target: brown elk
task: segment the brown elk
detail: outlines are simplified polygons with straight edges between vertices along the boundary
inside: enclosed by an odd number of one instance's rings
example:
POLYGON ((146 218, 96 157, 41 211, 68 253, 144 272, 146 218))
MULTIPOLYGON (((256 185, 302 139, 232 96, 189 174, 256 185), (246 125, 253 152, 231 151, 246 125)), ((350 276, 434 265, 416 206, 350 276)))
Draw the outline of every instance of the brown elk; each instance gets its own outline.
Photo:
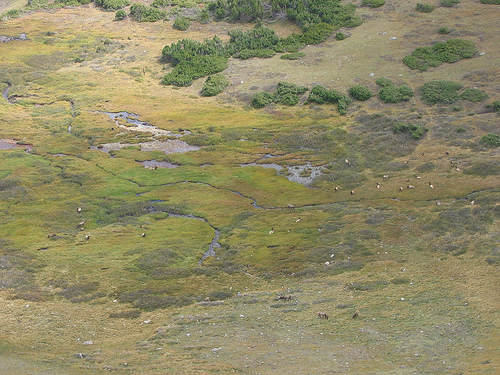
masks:
POLYGON ((280 295, 278 299, 280 300, 284 300, 287 301, 291 300, 292 296, 293 295, 289 294, 287 295, 280 295))
POLYGON ((323 319, 329 320, 328 319, 328 315, 326 313, 322 312, 318 312, 318 318, 323 319))
POLYGON ((352 317, 353 319, 358 317, 360 312, 359 310, 356 310, 353 316, 352 317))
POLYGON ((407 185, 407 188, 410 189, 415 189, 415 186, 411 185, 407 185))

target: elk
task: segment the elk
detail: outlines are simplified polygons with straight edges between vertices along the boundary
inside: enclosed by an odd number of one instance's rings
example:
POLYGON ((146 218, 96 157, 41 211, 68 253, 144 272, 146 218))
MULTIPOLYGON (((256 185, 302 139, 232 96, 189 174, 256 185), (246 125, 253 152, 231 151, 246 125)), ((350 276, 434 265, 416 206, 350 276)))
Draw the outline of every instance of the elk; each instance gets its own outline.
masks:
POLYGON ((295 206, 292 204, 288 204, 287 207, 289 209, 295 210, 295 206))
POLYGON ((350 195, 354 195, 355 192, 353 191, 355 190, 351 190, 350 193, 350 195))
POLYGON ((142 235, 142 237, 146 237, 146 233, 142 233, 141 237, 142 235))
POLYGON ((301 221, 301 217, 298 217, 296 221, 297 223, 301 221))
POLYGON ((434 186, 430 181, 429 183, 429 188, 433 189, 434 187, 434 186))
POLYGON ((280 295, 278 299, 281 300, 285 300, 285 301, 289 300, 287 301, 291 300, 292 296, 293 295, 289 294, 287 295, 280 295))
POLYGON ((399 187, 399 191, 403 191, 403 187, 399 187))
POLYGON ((383 179, 386 180, 389 178, 389 175, 385 174, 384 176, 383 174, 383 179))
POLYGON ((87 241, 90 239, 90 235, 86 235, 85 238, 86 242, 87 241))
POLYGON ((56 236, 57 235, 53 233, 49 233, 47 236, 47 238, 51 238, 56 236))
POLYGON ((335 189, 335 191, 339 191, 339 187, 335 187, 334 191, 335 189))
POLYGON ((358 311, 360 310, 356 310, 353 316, 351 317, 354 319, 358 317, 360 312, 358 311))
POLYGON ((380 189, 380 185, 381 186, 377 181, 376 188, 379 189, 380 189))
POLYGON ((82 209, 83 208, 79 207, 77 209, 77 213, 81 213, 82 209))
POLYGON ((84 225, 85 223, 86 222, 82 221, 76 225, 78 226, 76 227, 82 228, 84 225))
POLYGON ((274 228, 272 228, 269 233, 269 234, 273 234, 274 232, 274 228))
POLYGON ((328 315, 326 313, 322 312, 318 312, 318 318, 323 319, 329 320, 328 319, 328 315))
POLYGON ((415 186, 411 185, 407 185, 407 188, 410 189, 415 189, 415 186))

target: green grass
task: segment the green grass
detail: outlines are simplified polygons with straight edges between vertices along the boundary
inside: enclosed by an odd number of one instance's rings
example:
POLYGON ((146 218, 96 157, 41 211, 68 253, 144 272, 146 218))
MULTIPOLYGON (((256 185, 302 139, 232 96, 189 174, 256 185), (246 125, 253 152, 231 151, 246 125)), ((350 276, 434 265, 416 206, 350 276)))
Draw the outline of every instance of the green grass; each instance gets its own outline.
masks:
MULTIPOLYGON (((287 59, 232 59, 224 74, 230 85, 216 97, 200 97, 203 81, 181 89, 160 85, 165 65, 158 60, 163 46, 177 42, 181 36, 201 40, 214 34, 228 39, 227 31, 251 27, 244 24, 194 23, 181 34, 172 31, 172 23, 113 22, 114 14, 86 6, 51 12, 41 11, 2 23, 2 35, 14 36, 24 29, 30 40, 6 43, 0 64, 0 90, 7 88, 11 103, 0 101, 0 138, 21 147, 0 150, 0 316, 4 323, 0 335, 2 364, 23 362, 41 372, 50 364, 52 373, 133 373, 142 374, 195 373, 321 373, 327 371, 354 374, 389 373, 497 373, 498 299, 493 288, 499 281, 497 113, 485 111, 485 101, 498 102, 497 81, 487 58, 499 57, 491 42, 500 30, 487 6, 462 2, 452 13, 463 20, 464 34, 486 54, 474 60, 474 67, 466 60, 440 66, 427 73, 402 70, 393 57, 429 42, 426 35, 400 37, 399 30, 421 30, 428 16, 414 13, 414 5, 402 4, 400 9, 361 9, 372 18, 361 28, 350 29, 348 40, 329 39, 287 59), (142 142, 176 137, 135 132, 118 126, 100 111, 138 113, 139 119, 176 134, 190 133, 181 139, 201 149, 185 153, 139 150, 142 142), (280 87, 302 97, 295 107, 273 103, 259 110, 251 107, 251 98, 259 91, 272 92, 281 81, 280 87), (391 87, 393 96, 405 94, 403 101, 380 98, 353 102, 339 116, 337 104, 354 86, 369 94, 391 87), (247 163, 309 166, 301 176, 309 176, 314 166, 324 170, 309 188, 289 180, 285 168, 280 171, 247 163), (150 160, 167 161, 178 166, 151 170, 138 163, 150 160), (117 141, 130 146, 108 153, 92 147, 117 141), (218 232, 216 255, 200 261, 218 232), (460 102, 460 112, 447 105, 451 98, 460 102), (308 103, 304 90, 316 88, 308 103), (319 311, 329 314, 329 320, 318 319, 319 311), (382 21, 388 34, 377 34, 382 21), (290 302, 277 298, 292 293, 290 302), (414 90, 424 86, 435 90, 414 90)), ((281 37, 298 31, 288 22, 269 23, 281 37)), ((431 13, 437 24, 449 23, 449 14, 440 8, 431 13)), ((5 373, 19 374, 19 366, 5 373)))

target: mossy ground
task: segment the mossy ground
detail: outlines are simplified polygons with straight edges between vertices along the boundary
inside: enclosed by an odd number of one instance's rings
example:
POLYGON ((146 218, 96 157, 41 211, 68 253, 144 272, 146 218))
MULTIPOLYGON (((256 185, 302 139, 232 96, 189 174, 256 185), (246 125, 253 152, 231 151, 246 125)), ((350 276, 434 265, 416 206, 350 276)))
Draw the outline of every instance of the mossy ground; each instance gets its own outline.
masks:
MULTIPOLYGON (((0 138, 32 145, 31 153, 20 147, 0 151, 1 321, 0 354, 6 374, 43 373, 79 374, 108 372, 142 374, 186 373, 319 373, 378 374, 497 373, 500 368, 498 349, 499 332, 498 149, 481 146, 480 137, 498 131, 498 115, 484 110, 485 103, 460 102, 455 106, 426 106, 417 89, 429 80, 453 80, 488 92, 490 101, 498 100, 498 28, 494 6, 462 2, 458 8, 438 8, 429 14, 416 13, 414 0, 371 9, 360 8, 366 23, 347 32, 350 37, 304 48, 305 56, 298 60, 266 59, 232 60, 224 73, 231 83, 224 93, 212 98, 199 96, 204 79, 182 89, 158 84, 170 67, 160 61, 162 47, 183 38, 227 37, 227 30, 250 26, 221 23, 193 24, 184 32, 172 29, 172 21, 155 23, 113 22, 114 14, 101 11, 92 5, 31 13, 21 18, 0 22, 0 35, 12 36, 25 32, 29 40, 0 43, 0 90, 8 89, 9 101, 0 101, 0 138), (418 93, 409 102, 387 105, 375 98, 351 105, 347 116, 339 116, 334 105, 275 106, 256 111, 249 106, 251 95, 262 90, 272 92, 280 80, 312 88, 316 84, 347 93, 350 86, 363 85, 377 93, 376 77, 410 85, 418 93), (117 141, 134 144, 153 139, 152 134, 124 132, 100 111, 128 111, 164 130, 193 133, 184 138, 202 146, 201 150, 178 154, 140 151, 138 146, 107 153, 90 147, 117 141), (410 71, 400 60, 416 48, 444 38, 437 30, 444 25, 453 28, 451 37, 463 37, 474 41, 483 55, 423 72, 410 71), (325 166, 324 174, 310 188, 291 181, 274 169, 241 165, 255 162, 325 166), (420 141, 391 133, 394 122, 405 121, 427 126, 429 133, 420 141), (179 167, 150 170, 137 162, 152 159, 169 161, 179 167), (199 263, 218 229, 220 235, 216 255, 199 263), (278 300, 278 295, 291 293, 292 301, 278 300), (317 319, 319 310, 329 314, 329 320, 317 319)), ((285 21, 271 24, 281 36, 298 30, 285 21)))

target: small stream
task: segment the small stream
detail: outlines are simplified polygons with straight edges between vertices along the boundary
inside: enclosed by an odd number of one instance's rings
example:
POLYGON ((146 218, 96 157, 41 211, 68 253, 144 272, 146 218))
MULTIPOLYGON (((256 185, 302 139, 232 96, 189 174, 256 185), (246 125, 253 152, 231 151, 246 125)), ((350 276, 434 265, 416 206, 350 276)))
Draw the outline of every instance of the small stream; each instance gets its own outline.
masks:
POLYGON ((11 86, 11 84, 9 83, 7 83, 7 87, 2 91, 2 95, 3 97, 7 102, 12 104, 9 100, 8 93, 9 89, 11 86))
POLYGON ((169 216, 174 217, 188 218, 198 220, 207 223, 210 227, 214 229, 214 236, 211 241, 208 248, 205 252, 198 263, 201 267, 202 261, 208 257, 217 255, 215 249, 219 249, 221 246, 218 240, 220 236, 220 230, 214 227, 205 219, 194 215, 188 214, 183 214, 169 213, 169 216))

